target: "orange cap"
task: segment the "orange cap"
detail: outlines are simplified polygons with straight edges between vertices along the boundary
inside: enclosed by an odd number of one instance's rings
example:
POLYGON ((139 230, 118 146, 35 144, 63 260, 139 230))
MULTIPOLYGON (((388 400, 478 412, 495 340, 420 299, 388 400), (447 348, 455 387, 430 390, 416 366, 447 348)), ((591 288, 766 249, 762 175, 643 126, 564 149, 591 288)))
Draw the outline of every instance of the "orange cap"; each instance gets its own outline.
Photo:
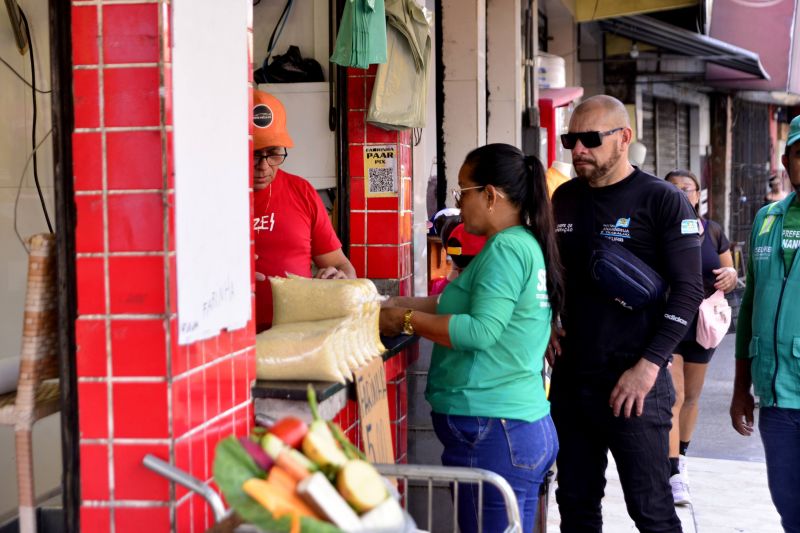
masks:
POLYGON ((284 106, 277 98, 263 91, 253 90, 253 111, 252 115, 254 150, 258 150, 268 147, 284 147, 289 148, 293 147, 293 142, 286 128, 286 115, 284 106))

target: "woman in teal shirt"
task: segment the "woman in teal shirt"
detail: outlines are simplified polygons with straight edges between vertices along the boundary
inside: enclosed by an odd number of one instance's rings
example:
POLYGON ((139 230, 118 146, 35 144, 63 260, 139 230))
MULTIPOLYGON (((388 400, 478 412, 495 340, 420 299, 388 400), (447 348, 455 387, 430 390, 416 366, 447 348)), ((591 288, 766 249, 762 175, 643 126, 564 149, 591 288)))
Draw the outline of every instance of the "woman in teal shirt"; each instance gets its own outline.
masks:
MULTIPOLYGON (((563 288, 544 171, 539 160, 507 144, 490 144, 470 152, 460 170, 457 187, 453 193, 467 232, 489 238, 481 251, 439 298, 392 298, 381 312, 381 330, 383 334, 413 333, 435 341, 425 397, 431 405, 434 430, 444 446, 442 464, 484 468, 502 475, 513 486, 522 515, 524 531, 532 531, 540 486, 557 455, 558 444, 543 386, 542 371, 544 355, 550 337, 552 317, 562 308, 563 288)), ((495 490, 485 490, 482 531, 503 531, 507 525, 503 500, 495 490)), ((459 492, 459 523, 462 533, 477 530, 477 487, 470 486, 459 492)))

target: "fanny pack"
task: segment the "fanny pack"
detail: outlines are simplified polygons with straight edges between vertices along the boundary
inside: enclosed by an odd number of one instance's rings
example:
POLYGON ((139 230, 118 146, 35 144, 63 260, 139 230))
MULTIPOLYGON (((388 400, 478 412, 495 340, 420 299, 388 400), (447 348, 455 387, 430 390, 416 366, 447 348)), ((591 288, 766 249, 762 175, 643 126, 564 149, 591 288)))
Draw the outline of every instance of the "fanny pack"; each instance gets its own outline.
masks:
POLYGON ((722 291, 717 290, 714 294, 703 300, 698 310, 696 333, 696 342, 706 349, 716 348, 720 343, 729 329, 731 321, 731 309, 722 291))
POLYGON ((661 300, 667 291, 668 285, 656 271, 630 251, 619 243, 603 238, 595 238, 590 259, 590 274, 598 289, 625 308, 631 310, 639 310, 654 302, 661 300))

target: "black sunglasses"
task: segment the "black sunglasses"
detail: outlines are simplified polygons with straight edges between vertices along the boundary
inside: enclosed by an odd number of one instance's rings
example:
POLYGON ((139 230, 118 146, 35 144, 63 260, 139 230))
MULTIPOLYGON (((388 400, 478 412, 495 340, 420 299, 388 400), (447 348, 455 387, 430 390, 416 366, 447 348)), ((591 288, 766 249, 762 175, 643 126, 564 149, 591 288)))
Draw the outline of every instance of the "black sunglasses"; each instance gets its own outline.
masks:
POLYGON ((608 136, 616 132, 624 129, 622 126, 614 129, 606 131, 591 131, 575 133, 567 133, 560 136, 563 148, 570 150, 574 148, 579 139, 585 148, 595 148, 601 145, 604 137, 608 136))

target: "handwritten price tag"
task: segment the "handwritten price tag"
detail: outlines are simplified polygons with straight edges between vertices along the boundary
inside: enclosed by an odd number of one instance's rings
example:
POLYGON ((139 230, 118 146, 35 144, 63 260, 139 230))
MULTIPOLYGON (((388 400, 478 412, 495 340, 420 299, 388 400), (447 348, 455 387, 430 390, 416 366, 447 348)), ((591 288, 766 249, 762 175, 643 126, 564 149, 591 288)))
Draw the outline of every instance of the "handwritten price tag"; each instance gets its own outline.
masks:
POLYGON ((369 462, 384 463, 394 463, 394 453, 392 445, 385 372, 382 359, 377 357, 372 359, 370 363, 354 371, 361 426, 361 433, 365 453, 369 462))

